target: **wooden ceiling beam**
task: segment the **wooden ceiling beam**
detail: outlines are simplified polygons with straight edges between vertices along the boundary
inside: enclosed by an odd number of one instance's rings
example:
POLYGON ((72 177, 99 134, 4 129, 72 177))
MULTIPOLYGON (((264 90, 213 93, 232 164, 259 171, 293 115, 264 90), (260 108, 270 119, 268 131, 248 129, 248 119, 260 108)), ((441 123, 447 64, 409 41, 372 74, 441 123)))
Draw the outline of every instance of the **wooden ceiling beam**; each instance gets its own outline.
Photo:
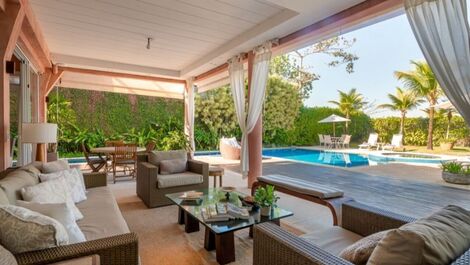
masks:
MULTIPOLYGON (((367 0, 358 4, 301 29, 285 36, 279 39, 279 44, 273 49, 277 50, 281 50, 296 43, 301 43, 313 38, 317 38, 326 32, 332 32, 339 29, 347 30, 347 29, 364 22, 369 21, 375 18, 386 14, 398 9, 403 6, 403 0, 367 0)), ((228 70, 228 64, 225 63, 201 74, 195 77, 195 81, 206 79, 217 75, 228 70)))
POLYGON ((127 73, 123 73, 107 71, 80 68, 70 67, 63 67, 59 66, 58 69, 61 70, 71 72, 96 75, 105 76, 107 76, 121 78, 129 78, 136 79, 153 81, 162 82, 173 83, 186 84, 185 80, 167 78, 151 76, 140 75, 127 73))

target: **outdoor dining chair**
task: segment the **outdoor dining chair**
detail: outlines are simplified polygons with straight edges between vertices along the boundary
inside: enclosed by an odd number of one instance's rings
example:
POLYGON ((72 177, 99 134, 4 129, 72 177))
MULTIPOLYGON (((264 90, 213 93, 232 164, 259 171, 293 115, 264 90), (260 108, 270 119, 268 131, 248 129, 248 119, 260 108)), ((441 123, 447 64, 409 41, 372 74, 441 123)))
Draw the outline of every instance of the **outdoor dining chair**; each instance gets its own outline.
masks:
POLYGON ((324 142, 324 146, 327 148, 334 148, 335 143, 333 141, 330 135, 323 135, 324 142))
POLYGON ((319 140, 320 147, 321 146, 325 144, 324 139, 324 135, 320 134, 318 134, 319 140))
POLYGON ((99 172, 99 170, 107 165, 107 161, 105 157, 104 159, 100 154, 95 154, 91 153, 89 147, 85 143, 81 143, 81 148, 88 166, 90 167, 93 172, 99 172))
POLYGON ((132 178, 136 178, 137 160, 137 145, 133 144, 127 144, 125 145, 117 146, 113 155, 112 165, 113 173, 113 183, 117 182, 116 181, 116 177, 121 177, 117 175, 117 167, 122 167, 123 176, 132 176, 132 178))

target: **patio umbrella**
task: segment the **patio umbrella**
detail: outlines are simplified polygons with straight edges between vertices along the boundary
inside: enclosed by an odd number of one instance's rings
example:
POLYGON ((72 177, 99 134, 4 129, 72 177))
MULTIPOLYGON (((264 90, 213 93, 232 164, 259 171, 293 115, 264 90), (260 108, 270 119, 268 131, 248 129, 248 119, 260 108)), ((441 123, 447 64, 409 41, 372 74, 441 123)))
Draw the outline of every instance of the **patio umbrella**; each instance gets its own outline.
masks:
POLYGON ((346 118, 333 114, 324 119, 319 121, 319 123, 333 123, 333 134, 335 137, 335 124, 339 122, 347 122, 351 120, 346 118))

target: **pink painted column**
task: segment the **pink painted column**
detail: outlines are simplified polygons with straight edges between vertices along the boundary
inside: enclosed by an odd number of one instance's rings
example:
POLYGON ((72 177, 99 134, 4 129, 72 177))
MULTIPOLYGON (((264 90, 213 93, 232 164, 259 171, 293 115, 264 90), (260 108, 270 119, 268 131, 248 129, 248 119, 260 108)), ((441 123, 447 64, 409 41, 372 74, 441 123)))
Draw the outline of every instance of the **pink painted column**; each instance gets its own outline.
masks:
MULTIPOLYGON (((262 175, 262 114, 261 114, 252 132, 248 136, 248 144, 249 162, 248 183, 248 187, 251 188, 253 183, 258 179, 256 178, 262 175)), ((253 68, 254 55, 253 52, 248 52, 248 96, 250 96, 250 92, 253 68)))
POLYGON ((3 170, 10 166, 10 97, 9 74, 6 73, 5 65, 7 60, 11 60, 13 53, 21 28, 24 16, 24 12, 19 3, 13 3, 7 2, 4 7, 4 12, 0 12, 0 64, 1 62, 0 69, 0 170, 3 170))

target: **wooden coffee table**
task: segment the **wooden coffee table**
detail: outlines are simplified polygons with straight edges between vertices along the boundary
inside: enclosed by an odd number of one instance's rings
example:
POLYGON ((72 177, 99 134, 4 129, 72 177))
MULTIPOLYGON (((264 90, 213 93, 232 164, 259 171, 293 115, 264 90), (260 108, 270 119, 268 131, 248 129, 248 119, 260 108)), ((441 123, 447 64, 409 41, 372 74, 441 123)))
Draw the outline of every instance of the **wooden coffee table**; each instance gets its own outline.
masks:
MULTIPOLYGON (((178 197, 182 194, 181 192, 166 195, 174 204, 178 206, 178 224, 185 224, 185 232, 188 233, 199 231, 199 223, 205 227, 205 235, 204 246, 206 250, 210 251, 215 249, 217 262, 220 264, 226 264, 235 261, 234 231, 247 228, 250 229, 250 236, 253 225, 265 222, 272 222, 279 225, 281 219, 286 217, 293 216, 292 212, 276 207, 272 209, 271 216, 268 217, 260 216, 259 212, 251 211, 249 220, 243 220, 239 219, 220 222, 214 222, 206 223, 200 213, 201 205, 187 205, 178 197)), ((226 201, 226 192, 219 188, 209 189, 197 190, 204 193, 201 204, 205 206, 219 202, 226 201)), ((244 197, 247 195, 233 190, 231 198, 233 199, 238 196, 244 197)))

